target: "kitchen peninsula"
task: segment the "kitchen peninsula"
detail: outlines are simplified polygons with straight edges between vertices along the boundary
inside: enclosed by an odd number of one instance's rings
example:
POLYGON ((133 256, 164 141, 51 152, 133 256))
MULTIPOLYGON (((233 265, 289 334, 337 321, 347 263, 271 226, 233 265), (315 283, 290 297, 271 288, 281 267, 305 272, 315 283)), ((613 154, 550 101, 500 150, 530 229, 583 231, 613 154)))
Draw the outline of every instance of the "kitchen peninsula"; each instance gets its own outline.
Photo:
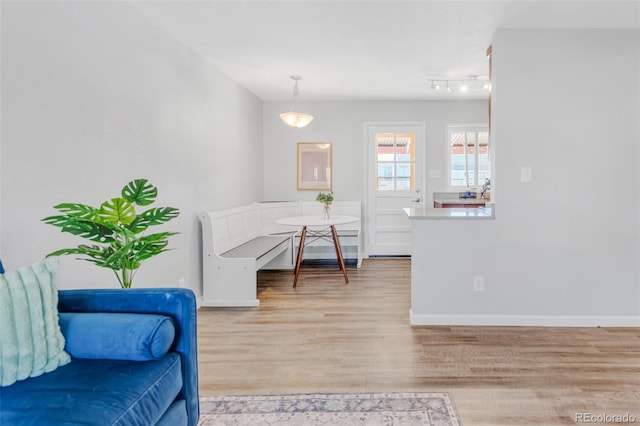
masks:
POLYGON ((482 323, 485 315, 489 314, 483 300, 490 296, 490 291, 482 292, 477 289, 476 284, 481 281, 483 287, 486 276, 488 287, 495 273, 493 269, 495 264, 491 259, 493 241, 492 236, 495 231, 495 206, 488 203, 488 207, 472 208, 405 208, 404 212, 411 221, 412 233, 411 278, 411 300, 410 323, 414 325, 470 325, 482 323))

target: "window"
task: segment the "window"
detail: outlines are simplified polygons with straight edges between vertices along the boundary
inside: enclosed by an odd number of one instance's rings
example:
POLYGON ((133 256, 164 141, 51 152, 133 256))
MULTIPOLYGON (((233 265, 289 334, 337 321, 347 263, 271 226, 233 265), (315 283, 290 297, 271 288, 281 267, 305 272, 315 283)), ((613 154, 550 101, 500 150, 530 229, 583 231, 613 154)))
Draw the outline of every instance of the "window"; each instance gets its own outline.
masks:
POLYGON ((376 168, 377 172, 376 181, 376 190, 384 191, 403 190, 414 190, 415 186, 415 134, 387 133, 375 133, 376 153, 376 168))
POLYGON ((448 126, 449 177, 449 186, 457 189, 475 187, 483 185, 486 179, 490 179, 490 171, 491 169, 489 151, 489 139, 488 128, 485 126, 448 126))

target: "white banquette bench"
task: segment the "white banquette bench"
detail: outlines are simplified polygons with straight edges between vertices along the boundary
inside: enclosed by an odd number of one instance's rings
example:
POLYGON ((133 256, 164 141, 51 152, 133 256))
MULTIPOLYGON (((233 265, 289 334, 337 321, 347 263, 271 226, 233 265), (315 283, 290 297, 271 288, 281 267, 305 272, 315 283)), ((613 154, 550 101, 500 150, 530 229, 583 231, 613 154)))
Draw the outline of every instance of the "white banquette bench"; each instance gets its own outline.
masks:
MULTIPOLYGON (((323 211, 321 203, 308 201, 297 201, 293 202, 265 202, 213 212, 200 212, 199 217, 202 225, 203 269, 203 306, 234 307, 258 307, 256 272, 261 269, 293 269, 295 256, 299 242, 298 228, 282 225, 276 222, 280 218, 305 215, 321 215, 323 211)), ((362 241, 360 221, 350 224, 336 226, 345 259, 355 259, 359 268, 362 261, 362 241)), ((334 243, 319 239, 305 245, 305 259, 335 259, 334 243)), ((361 201, 334 201, 331 210, 332 214, 361 217, 361 201)))

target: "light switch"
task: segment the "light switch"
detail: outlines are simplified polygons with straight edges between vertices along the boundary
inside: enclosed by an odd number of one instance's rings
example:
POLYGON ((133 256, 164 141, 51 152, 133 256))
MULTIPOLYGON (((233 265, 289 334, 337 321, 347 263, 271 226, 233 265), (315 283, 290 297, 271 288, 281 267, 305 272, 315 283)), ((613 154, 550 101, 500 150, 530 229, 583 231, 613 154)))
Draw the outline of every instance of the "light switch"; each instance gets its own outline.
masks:
POLYGON ((521 182, 524 183, 531 183, 532 181, 532 168, 528 166, 525 166, 521 167, 521 182))
POLYGON ((440 170, 429 170, 429 177, 432 178, 440 178, 441 176, 440 170))

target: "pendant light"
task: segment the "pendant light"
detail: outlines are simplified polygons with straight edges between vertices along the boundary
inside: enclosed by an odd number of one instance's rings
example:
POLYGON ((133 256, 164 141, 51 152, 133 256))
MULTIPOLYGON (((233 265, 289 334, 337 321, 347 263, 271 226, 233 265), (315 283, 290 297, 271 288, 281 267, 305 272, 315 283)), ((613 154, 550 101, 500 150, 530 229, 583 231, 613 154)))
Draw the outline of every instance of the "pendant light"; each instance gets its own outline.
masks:
POLYGON ((280 117, 283 122, 289 126, 299 128, 304 127, 310 123, 313 119, 313 116, 305 113, 295 112, 296 102, 299 95, 298 81, 302 78, 298 75, 291 75, 290 78, 294 81, 293 98, 293 104, 291 110, 288 112, 280 114, 280 117))

